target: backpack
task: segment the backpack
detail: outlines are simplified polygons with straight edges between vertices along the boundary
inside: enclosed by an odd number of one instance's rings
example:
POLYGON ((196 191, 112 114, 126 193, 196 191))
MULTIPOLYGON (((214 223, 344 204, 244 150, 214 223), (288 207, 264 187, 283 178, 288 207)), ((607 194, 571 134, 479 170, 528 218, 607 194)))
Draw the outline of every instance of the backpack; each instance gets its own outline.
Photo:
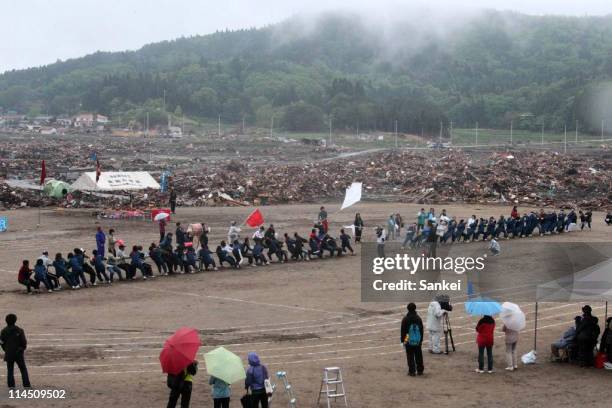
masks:
POLYGON ((408 345, 413 346, 417 346, 420 344, 421 340, 421 333, 417 324, 416 323, 412 323, 409 328, 408 333, 408 345))

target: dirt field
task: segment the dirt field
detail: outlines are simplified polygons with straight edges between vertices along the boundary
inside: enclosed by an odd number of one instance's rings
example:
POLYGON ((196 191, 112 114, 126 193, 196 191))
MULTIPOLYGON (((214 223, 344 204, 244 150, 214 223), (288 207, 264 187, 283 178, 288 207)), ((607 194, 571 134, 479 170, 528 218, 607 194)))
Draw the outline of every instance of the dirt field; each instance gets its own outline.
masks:
MULTIPOLYGON (((476 352, 474 329, 477 319, 466 316, 460 299, 456 299, 452 320, 457 351, 448 356, 425 355, 425 377, 406 377, 406 362, 399 338, 399 322, 405 311, 405 304, 361 303, 360 298, 360 256, 270 266, 166 277, 73 291, 26 296, 15 278, 22 259, 34 260, 43 250, 66 253, 74 247, 94 248, 95 219, 85 211, 42 211, 42 227, 36 230, 37 210, 9 211, 11 231, 0 235, 0 315, 15 311, 29 337, 28 360, 32 382, 37 389, 67 389, 66 400, 44 401, 46 407, 164 407, 168 392, 157 358, 164 339, 181 325, 201 329, 204 344, 201 354, 221 344, 245 358, 248 351, 257 351, 271 372, 286 370, 301 407, 314 407, 324 367, 341 366, 351 407, 445 407, 574 406, 609 407, 610 372, 548 362, 548 344, 559 336, 580 312, 580 304, 540 303, 538 341, 539 363, 511 373, 506 372, 500 330, 495 350, 495 374, 475 374, 476 352)), ((367 227, 366 238, 372 239, 372 226, 397 211, 411 220, 421 206, 363 203, 337 215, 338 205, 328 205, 332 231, 350 223, 356 211, 361 212, 367 227)), ((212 226, 211 243, 224 237, 231 220, 243 221, 250 208, 180 208, 178 221, 206 222, 212 226)), ((278 233, 298 231, 305 234, 318 213, 315 205, 263 207, 266 223, 273 222, 278 233)), ((159 238, 156 226, 149 222, 100 220, 105 230, 113 226, 118 238, 144 245, 159 238)), ((595 213, 593 231, 531 240, 612 241, 612 229, 605 226, 602 213, 595 213)), ((510 208, 435 206, 459 217, 507 214, 510 208)), ((193 407, 212 406, 203 363, 194 383, 193 407)), ((519 343, 519 354, 532 350, 534 304, 520 303, 529 321, 519 343)), ((7 400, 4 387, 0 399, 0 408, 43 406, 42 402, 7 400)), ((243 391, 238 383, 234 386, 231 406, 238 407, 243 391)), ((273 407, 288 406, 281 389, 274 397, 273 407)), ((603 320, 604 304, 592 304, 596 316, 603 320)), ((421 302, 418 306, 423 317, 427 305, 421 302)), ((5 382, 5 370, 0 371, 0 381, 5 382)), ((509 249, 513 242, 503 243, 509 249)))

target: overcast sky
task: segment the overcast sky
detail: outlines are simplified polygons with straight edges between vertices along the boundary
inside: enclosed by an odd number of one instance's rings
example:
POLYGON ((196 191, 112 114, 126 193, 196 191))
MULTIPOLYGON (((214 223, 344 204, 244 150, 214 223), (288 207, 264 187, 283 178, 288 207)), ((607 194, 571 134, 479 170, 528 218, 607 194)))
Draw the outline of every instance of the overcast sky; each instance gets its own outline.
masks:
POLYGON ((278 22, 295 14, 347 9, 361 11, 393 14, 395 9, 409 7, 417 3, 425 4, 430 8, 438 7, 446 12, 459 3, 462 9, 490 8, 519 11, 531 14, 597 15, 612 14, 612 0, 430 0, 426 2, 422 0, 0 0, 0 72, 12 69, 43 65, 61 59, 77 57, 100 50, 111 51, 136 49, 148 43, 185 36, 210 33, 216 30, 256 27, 278 22))

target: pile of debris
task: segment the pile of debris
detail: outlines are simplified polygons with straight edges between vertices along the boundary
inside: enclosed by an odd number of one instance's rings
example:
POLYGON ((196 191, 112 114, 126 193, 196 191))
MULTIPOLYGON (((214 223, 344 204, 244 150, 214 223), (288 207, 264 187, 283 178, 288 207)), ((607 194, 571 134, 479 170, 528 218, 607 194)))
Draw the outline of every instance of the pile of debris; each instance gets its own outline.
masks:
MULTIPOLYGON (((364 189, 363 200, 429 203, 510 203, 534 206, 579 206, 584 208, 601 209, 612 207, 612 158, 608 155, 563 155, 552 152, 519 151, 511 153, 470 152, 448 150, 422 152, 402 151, 366 153, 332 160, 295 161, 295 164, 284 164, 277 161, 246 160, 227 157, 205 163, 191 161, 188 165, 173 167, 173 184, 181 206, 218 206, 265 205, 287 203, 310 203, 340 200, 348 186, 355 181, 363 182, 364 189)), ((149 191, 120 196, 76 195, 74 206, 120 208, 130 202, 136 207, 167 205, 169 194, 149 191)), ((53 204, 51 199, 41 200, 38 193, 7 187, 0 179, 0 206, 7 208, 53 204)), ((31 158, 27 165, 34 165, 31 158)))
MULTIPOLYGON (((175 176, 175 188, 184 205, 194 206, 211 205, 211 196, 228 195, 227 204, 266 204, 318 202, 342 197, 346 188, 354 181, 364 182, 364 199, 412 202, 516 203, 540 206, 578 205, 591 208, 603 208, 611 205, 612 162, 608 159, 596 159, 583 156, 566 156, 548 152, 521 152, 514 154, 486 154, 449 151, 444 153, 387 152, 365 155, 358 160, 339 159, 334 161, 288 165, 265 165, 234 164, 223 166, 205 174, 185 171, 175 176)), ((215 200, 214 205, 222 204, 225 200, 215 200)))

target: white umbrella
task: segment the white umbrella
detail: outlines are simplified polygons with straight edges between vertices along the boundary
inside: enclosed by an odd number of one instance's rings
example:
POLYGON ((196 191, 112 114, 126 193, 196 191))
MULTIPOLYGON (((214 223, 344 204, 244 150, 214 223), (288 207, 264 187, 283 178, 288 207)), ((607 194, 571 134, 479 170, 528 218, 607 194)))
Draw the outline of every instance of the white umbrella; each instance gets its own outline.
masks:
POLYGON ((502 309, 500 316, 504 324, 508 329, 512 330, 519 331, 525 328, 526 324, 526 318, 524 313, 517 304, 509 302, 504 302, 501 307, 502 309))
POLYGON ((154 217, 154 221, 160 221, 169 217, 169 214, 164 212, 160 212, 154 217))

